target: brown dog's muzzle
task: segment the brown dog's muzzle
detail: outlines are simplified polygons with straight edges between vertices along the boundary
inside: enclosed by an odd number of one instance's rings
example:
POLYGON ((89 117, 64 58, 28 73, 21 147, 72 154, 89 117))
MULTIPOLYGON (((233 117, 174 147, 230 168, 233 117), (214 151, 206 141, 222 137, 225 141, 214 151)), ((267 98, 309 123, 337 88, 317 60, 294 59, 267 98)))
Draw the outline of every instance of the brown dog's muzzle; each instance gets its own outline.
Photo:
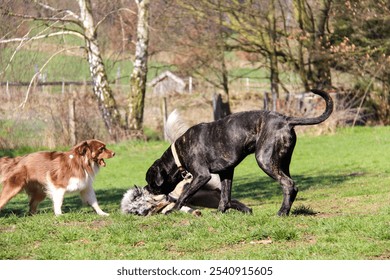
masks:
POLYGON ((98 165, 104 167, 106 166, 104 159, 108 159, 113 157, 115 156, 115 152, 112 151, 105 148, 104 148, 102 152, 98 155, 97 160, 98 165))

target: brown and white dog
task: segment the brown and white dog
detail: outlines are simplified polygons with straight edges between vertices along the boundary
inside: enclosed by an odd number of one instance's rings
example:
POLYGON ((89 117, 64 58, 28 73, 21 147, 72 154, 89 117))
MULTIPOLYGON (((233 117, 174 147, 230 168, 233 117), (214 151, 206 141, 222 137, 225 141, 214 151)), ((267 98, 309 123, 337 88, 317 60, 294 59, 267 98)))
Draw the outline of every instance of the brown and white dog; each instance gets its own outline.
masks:
POLYGON ((30 214, 36 213, 39 203, 49 196, 53 202, 54 210, 55 215, 62 215, 61 209, 65 193, 75 192, 79 192, 83 201, 91 206, 100 215, 108 215, 99 207, 95 193, 92 186, 95 176, 101 166, 106 166, 104 159, 112 158, 115 154, 113 151, 107 149, 105 144, 98 140, 92 139, 80 143, 73 147, 70 151, 64 152, 38 152, 19 157, 13 158, 6 157, 0 158, 0 177, 3 187, 0 197, 0 210, 5 206, 8 201, 24 189, 30 198, 29 207, 30 214))

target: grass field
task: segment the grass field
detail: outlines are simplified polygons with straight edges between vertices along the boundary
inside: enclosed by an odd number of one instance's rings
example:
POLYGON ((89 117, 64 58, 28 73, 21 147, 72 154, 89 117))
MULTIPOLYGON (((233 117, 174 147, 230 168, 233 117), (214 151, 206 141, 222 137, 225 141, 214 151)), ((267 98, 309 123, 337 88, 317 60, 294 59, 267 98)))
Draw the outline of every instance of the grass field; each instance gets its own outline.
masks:
MULTIPOLYGON (((83 55, 65 54, 57 54, 47 65, 42 71, 46 76, 46 82, 59 81, 91 81, 88 62, 83 55)), ((19 51, 13 60, 13 62, 2 78, 3 82, 7 81, 14 82, 30 82, 33 76, 47 61, 51 57, 52 53, 45 50, 40 52, 35 49, 19 51)), ((119 83, 129 85, 129 79, 133 68, 131 59, 123 60, 113 60, 111 57, 104 60, 109 81, 112 82, 119 78, 119 83)), ((158 62, 153 61, 149 63, 148 81, 152 80, 155 76, 168 69, 174 69, 171 66, 162 64, 158 62)), ((11 50, 6 48, 0 54, 0 60, 4 65, 8 64, 10 57, 13 53, 11 50)), ((55 49, 55 45, 51 46, 48 47, 55 49)), ((0 71, 5 70, 0 67, 0 71)))
MULTIPOLYGON (((95 188, 102 209, 111 213, 109 217, 99 217, 88 207, 82 206, 78 195, 66 196, 63 208, 65 214, 60 217, 54 217, 49 199, 41 205, 39 214, 26 217, 27 197, 21 194, 11 201, 0 213, 0 259, 210 259, 299 259, 390 259, 390 127, 367 128, 343 129, 333 135, 317 136, 298 135, 298 141, 291 166, 291 173, 300 190, 293 208, 293 215, 281 218, 276 216, 282 200, 281 191, 276 183, 270 179, 258 168, 253 156, 249 156, 236 170, 232 196, 253 207, 253 215, 246 215, 233 211, 221 215, 212 209, 202 209, 202 217, 196 217, 183 213, 142 217, 121 214, 119 210, 120 201, 124 192, 135 184, 141 186, 145 184, 144 176, 147 169, 169 145, 163 142, 127 142, 111 146, 117 153, 116 157, 107 161, 107 167, 102 169, 96 180, 95 188)), ((20 151, 0 151, 4 155, 17 155, 31 150, 24 149, 20 151)))

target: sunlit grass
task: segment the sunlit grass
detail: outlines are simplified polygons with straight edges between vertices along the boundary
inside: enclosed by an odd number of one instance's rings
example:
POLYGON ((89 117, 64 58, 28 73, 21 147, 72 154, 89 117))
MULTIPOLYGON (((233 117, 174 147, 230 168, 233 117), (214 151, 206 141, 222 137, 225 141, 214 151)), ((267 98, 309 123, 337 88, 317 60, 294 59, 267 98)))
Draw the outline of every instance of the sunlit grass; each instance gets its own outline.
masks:
MULTIPOLYGON (((253 215, 245 215, 236 211, 221 214, 212 209, 202 209, 202 217, 196 217, 183 213, 142 217, 121 214, 119 210, 120 201, 124 192, 135 184, 144 186, 146 169, 163 153, 168 146, 166 142, 124 142, 110 147, 118 154, 107 162, 107 167, 101 169, 95 183, 96 192, 102 209, 111 213, 109 217, 99 217, 88 207, 82 205, 77 195, 66 197, 64 203, 64 216, 54 217, 50 200, 45 200, 38 215, 26 217, 27 201, 26 195, 20 195, 10 202, 0 214, 0 259, 388 259, 390 255, 390 174, 388 161, 390 154, 390 129, 386 127, 376 128, 359 128, 342 130, 333 135, 318 136, 299 135, 291 167, 291 175, 300 189, 291 216, 282 218, 275 216, 283 198, 279 186, 259 169, 253 156, 249 156, 236 170, 232 196, 253 207, 253 215)), ((23 154, 26 150, 12 151, 14 155, 23 154)))

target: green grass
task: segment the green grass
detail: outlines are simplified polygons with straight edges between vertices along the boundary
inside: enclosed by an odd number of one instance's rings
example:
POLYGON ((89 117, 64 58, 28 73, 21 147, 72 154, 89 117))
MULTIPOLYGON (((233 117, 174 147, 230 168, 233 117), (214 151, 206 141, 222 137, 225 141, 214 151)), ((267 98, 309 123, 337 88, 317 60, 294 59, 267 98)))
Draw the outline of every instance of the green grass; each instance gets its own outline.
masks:
MULTIPOLYGON (((96 180, 95 188, 102 209, 111 213, 109 217, 99 217, 89 208, 81 205, 79 197, 75 195, 66 197, 64 203, 64 215, 56 218, 52 212, 51 203, 48 199, 41 205, 39 214, 26 217, 27 197, 22 194, 10 201, 0 213, 0 259, 219 259, 390 259, 390 253, 390 127, 360 128, 339 130, 336 134, 316 137, 299 135, 291 167, 291 173, 300 190, 292 211, 297 214, 282 218, 275 216, 283 198, 277 184, 270 179, 258 168, 253 156, 249 156, 236 170, 232 196, 253 207, 254 215, 246 215, 233 211, 221 215, 212 209, 202 209, 202 217, 196 217, 183 213, 142 217, 121 214, 119 210, 120 201, 124 192, 135 184, 143 186, 147 169, 169 145, 163 142, 125 142, 111 147, 117 152, 117 156, 107 161, 107 167, 102 169, 96 180)), ((7 151, 7 154, 23 154, 29 149, 20 151, 7 151)))
MULTIPOLYGON (((59 81, 63 80, 67 81, 70 80, 83 81, 83 79, 89 80, 90 75, 87 60, 81 57, 59 54, 53 58, 43 71, 43 73, 47 73, 47 81, 59 81)), ((17 53, 13 60, 12 64, 6 72, 3 81, 9 80, 14 82, 29 82, 35 73, 35 71, 40 69, 50 57, 51 53, 23 50, 17 53)), ((0 53, 0 58, 4 65, 8 62, 9 58, 12 53, 11 49, 6 48, 0 53)))
MULTIPOLYGON (((55 81, 91 81, 89 66, 86 57, 73 55, 68 55, 61 53, 52 58, 50 62, 45 67, 42 72, 47 74, 46 82, 55 81)), ((15 56, 11 65, 5 73, 4 77, 2 77, 2 81, 23 82, 30 82, 36 71, 40 69, 55 52, 40 51, 34 50, 20 50, 15 56)), ((119 60, 115 61, 109 58, 104 58, 104 61, 109 81, 112 82, 117 78, 119 68, 120 72, 120 84, 129 85, 129 78, 133 68, 133 63, 130 59, 124 60, 119 60)), ((148 82, 167 69, 173 70, 172 66, 167 65, 152 61, 149 63, 148 82)), ((6 48, 0 52, 0 64, 7 65, 10 57, 13 53, 12 49, 6 48)), ((4 70, 0 65, 0 71, 4 70)))

